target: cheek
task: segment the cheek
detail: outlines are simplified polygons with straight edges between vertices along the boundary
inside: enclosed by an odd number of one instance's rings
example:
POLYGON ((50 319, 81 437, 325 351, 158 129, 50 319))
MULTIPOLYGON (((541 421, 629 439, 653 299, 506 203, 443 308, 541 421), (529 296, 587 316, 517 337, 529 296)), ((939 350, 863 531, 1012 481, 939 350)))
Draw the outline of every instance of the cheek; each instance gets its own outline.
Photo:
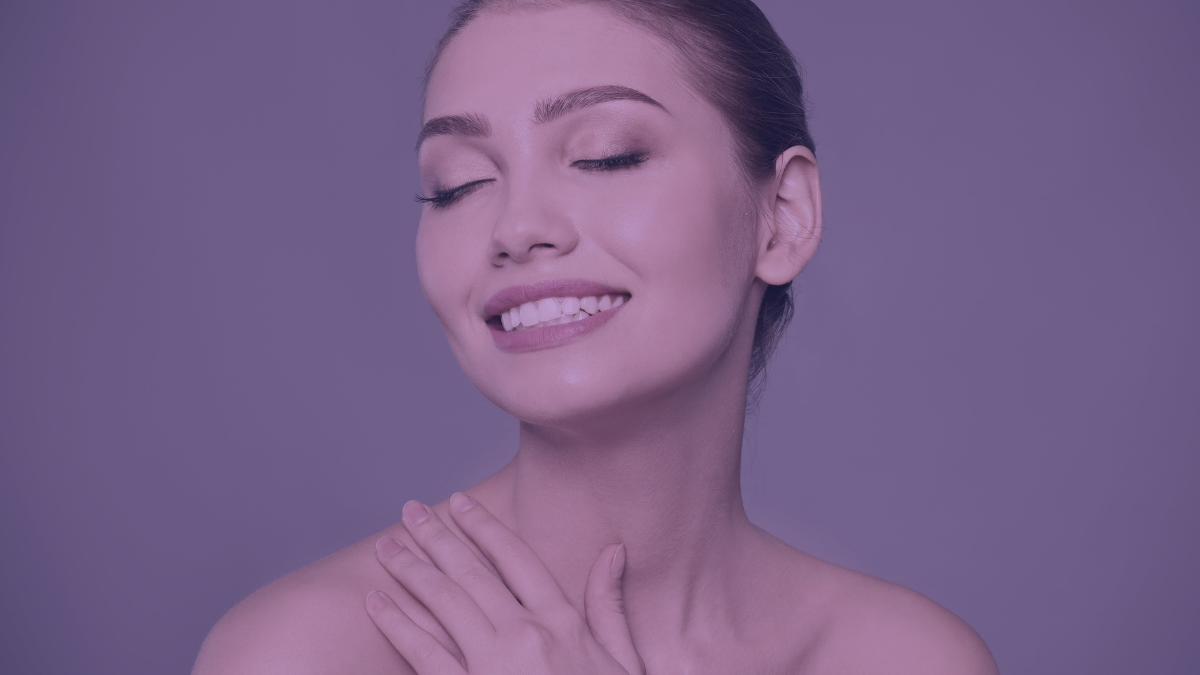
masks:
POLYGON ((754 222, 744 207, 737 179, 695 163, 693 171, 674 173, 668 179, 648 184, 640 199, 632 200, 614 233, 618 248, 626 254, 628 266, 645 281, 653 301, 686 311, 711 311, 718 305, 727 309, 741 304, 753 276, 754 222))
POLYGON ((729 348, 743 326, 746 305, 753 285, 754 221, 746 206, 738 179, 711 169, 711 161, 694 163, 696 169, 684 172, 674 169, 660 181, 647 181, 620 203, 619 212, 612 214, 609 248, 618 259, 636 275, 640 292, 638 311, 629 313, 631 346, 623 360, 634 373, 672 378, 697 369, 706 369, 729 348))
POLYGON ((727 295, 742 285, 746 263, 744 237, 738 235, 742 225, 733 212, 721 213, 718 204, 704 205, 702 200, 694 199, 688 203, 674 205, 654 212, 655 222, 640 230, 639 254, 648 254, 638 267, 643 274, 664 292, 682 296, 727 295))
POLYGON ((428 301, 446 331, 452 343, 456 342, 455 333, 463 328, 462 324, 466 316, 465 310, 470 294, 474 257, 471 253, 474 247, 467 229, 442 220, 431 222, 427 216, 423 216, 416 236, 416 255, 419 280, 428 301))

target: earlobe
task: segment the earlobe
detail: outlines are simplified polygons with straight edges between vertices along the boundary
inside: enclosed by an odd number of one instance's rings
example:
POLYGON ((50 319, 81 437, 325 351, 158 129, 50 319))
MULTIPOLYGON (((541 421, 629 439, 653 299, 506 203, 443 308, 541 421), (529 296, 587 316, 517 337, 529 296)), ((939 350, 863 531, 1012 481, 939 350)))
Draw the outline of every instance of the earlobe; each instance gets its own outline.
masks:
POLYGON ((777 160, 775 177, 769 185, 768 201, 760 222, 760 247, 756 272, 757 277, 770 285, 783 285, 793 280, 813 256, 819 243, 822 225, 820 180, 816 160, 810 149, 800 146, 795 146, 782 153, 777 160))

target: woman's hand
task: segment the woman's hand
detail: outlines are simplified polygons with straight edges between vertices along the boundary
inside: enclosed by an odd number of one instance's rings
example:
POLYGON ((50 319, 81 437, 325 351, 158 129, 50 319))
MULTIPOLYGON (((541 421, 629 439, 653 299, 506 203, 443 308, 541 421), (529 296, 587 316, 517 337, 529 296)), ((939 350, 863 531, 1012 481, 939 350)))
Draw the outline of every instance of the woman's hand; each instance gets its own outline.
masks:
POLYGON ((449 501, 453 520, 497 569, 499 577, 429 508, 415 501, 405 506, 404 525, 433 564, 425 561, 395 539, 385 538, 377 542, 377 556, 394 578, 422 603, 446 630, 462 652, 461 660, 418 624, 385 593, 376 590, 367 597, 368 612, 381 631, 419 675, 556 675, 571 673, 594 675, 644 675, 644 666, 634 646, 623 609, 620 587, 626 555, 621 543, 604 547, 590 572, 585 593, 585 617, 572 607, 543 563, 525 542, 469 496, 457 492, 449 501))

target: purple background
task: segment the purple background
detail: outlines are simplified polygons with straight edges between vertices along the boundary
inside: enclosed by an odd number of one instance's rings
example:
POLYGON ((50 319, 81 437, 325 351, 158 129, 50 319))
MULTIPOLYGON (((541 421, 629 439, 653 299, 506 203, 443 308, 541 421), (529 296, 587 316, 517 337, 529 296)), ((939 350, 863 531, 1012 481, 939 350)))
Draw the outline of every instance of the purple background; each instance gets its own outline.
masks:
MULTIPOLYGON (((0 671, 7 673, 186 673, 209 625, 255 587, 390 524, 406 498, 437 500, 500 467, 515 447, 515 424, 480 396, 460 372, 418 287, 412 256, 418 80, 428 50, 444 25, 448 2, 384 1, 28 2, 0 8, 0 593, 0 671)), ((828 558, 915 588, 969 620, 1008 673, 1194 673, 1200 658, 1200 357, 1200 169, 1200 4, 1193 2, 768 2, 761 4, 805 66, 828 206, 824 249, 798 282, 798 314, 746 436, 747 509, 777 533, 828 558)))

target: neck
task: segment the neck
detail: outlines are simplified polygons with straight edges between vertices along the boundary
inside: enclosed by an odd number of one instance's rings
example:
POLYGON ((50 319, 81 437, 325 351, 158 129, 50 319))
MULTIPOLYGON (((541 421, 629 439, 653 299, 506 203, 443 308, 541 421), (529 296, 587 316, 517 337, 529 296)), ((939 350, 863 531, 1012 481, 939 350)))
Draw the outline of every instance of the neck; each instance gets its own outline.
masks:
POLYGON ((742 507, 740 487, 740 451, 744 418, 744 387, 716 383, 689 389, 687 400, 642 405, 636 414, 624 414, 602 434, 594 427, 584 432, 521 423, 519 452, 508 466, 473 491, 535 549, 567 594, 581 609, 586 578, 600 550, 608 544, 624 542, 628 559, 622 588, 631 623, 684 632, 703 614, 732 611, 720 600, 731 595, 719 592, 724 580, 734 578, 735 555, 751 527, 742 507))

